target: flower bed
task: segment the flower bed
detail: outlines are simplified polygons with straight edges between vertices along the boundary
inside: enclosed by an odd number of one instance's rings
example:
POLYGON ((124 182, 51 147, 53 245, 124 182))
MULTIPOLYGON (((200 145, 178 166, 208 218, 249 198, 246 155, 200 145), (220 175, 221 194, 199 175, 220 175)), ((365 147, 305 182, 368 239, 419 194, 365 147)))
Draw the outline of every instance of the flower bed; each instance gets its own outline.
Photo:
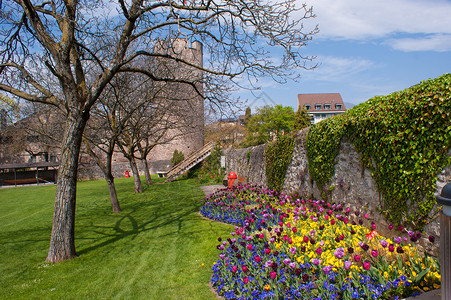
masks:
MULTIPOLYGON (((218 294, 228 299, 263 299, 270 298, 293 299, 395 299, 417 294, 423 291, 440 288, 440 274, 438 261, 420 252, 411 244, 417 242, 422 233, 408 232, 408 237, 385 238, 377 233, 375 224, 370 221, 370 216, 356 212, 342 206, 321 201, 294 199, 288 196, 256 186, 241 186, 230 189, 224 189, 205 198, 200 213, 207 218, 237 225, 229 238, 218 238, 219 258, 213 267, 212 283, 218 294)), ((406 229, 389 227, 394 231, 406 229)), ((434 238, 430 236, 430 241, 434 243, 434 238)))

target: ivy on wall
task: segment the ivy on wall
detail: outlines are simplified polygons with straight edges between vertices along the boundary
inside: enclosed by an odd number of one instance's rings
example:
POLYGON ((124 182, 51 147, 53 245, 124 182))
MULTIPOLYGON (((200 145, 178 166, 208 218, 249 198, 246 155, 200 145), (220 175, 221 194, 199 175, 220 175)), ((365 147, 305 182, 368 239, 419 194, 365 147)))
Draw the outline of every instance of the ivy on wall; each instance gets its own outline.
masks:
POLYGON ((434 192, 437 174, 446 166, 451 165, 451 160, 447 153, 451 145, 451 74, 446 74, 438 78, 425 81, 408 89, 385 96, 375 97, 337 117, 328 119, 312 126, 307 137, 306 146, 309 163, 309 172, 320 188, 332 178, 341 138, 347 135, 361 155, 364 166, 370 169, 384 200, 380 209, 390 221, 400 224, 407 224, 417 229, 422 229, 430 219, 435 202, 434 192))
POLYGON ((265 150, 265 158, 266 172, 267 182, 268 188, 276 190, 281 192, 285 178, 286 171, 290 162, 292 158, 294 147, 294 134, 287 134, 285 135, 280 135, 275 141, 268 143, 268 144, 265 150))
POLYGON ((334 168, 339 150, 341 138, 344 136, 344 126, 346 119, 345 115, 342 114, 336 117, 327 119, 312 126, 309 131, 305 145, 307 150, 308 166, 312 179, 316 181, 319 188, 323 189, 326 183, 330 180, 334 173, 334 168))

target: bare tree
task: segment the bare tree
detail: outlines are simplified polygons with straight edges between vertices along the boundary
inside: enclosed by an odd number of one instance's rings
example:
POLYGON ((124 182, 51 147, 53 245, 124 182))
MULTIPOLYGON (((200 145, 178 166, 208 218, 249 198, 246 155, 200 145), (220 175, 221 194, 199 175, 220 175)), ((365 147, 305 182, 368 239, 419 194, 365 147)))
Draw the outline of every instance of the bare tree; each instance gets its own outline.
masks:
MULTIPOLYGON (((145 75, 155 81, 170 82, 183 82, 202 94, 198 89, 203 79, 194 82, 172 76, 160 75, 151 69, 143 69, 132 64, 139 56, 160 57, 192 67, 212 76, 236 79, 240 76, 260 77, 269 76, 280 82, 297 75, 299 68, 305 68, 310 58, 301 55, 300 50, 317 30, 303 32, 302 21, 313 16, 312 9, 306 6, 296 7, 297 0, 285 0, 264 2, 256 0, 216 1, 207 0, 193 1, 146 1, 140 0, 120 1, 47 1, 16 0, 2 3, 1 17, 0 68, 0 89, 29 101, 39 102, 58 107, 65 112, 66 118, 56 193, 52 232, 47 261, 56 262, 76 257, 74 236, 76 189, 78 162, 83 133, 92 108, 114 76, 122 72, 137 72, 145 75), (199 66, 173 55, 149 50, 159 43, 182 37, 190 41, 197 40, 204 44, 208 59, 207 65, 199 66), (280 50, 277 59, 273 59, 272 47, 280 50)), ((205 82, 207 100, 213 84, 205 82)))

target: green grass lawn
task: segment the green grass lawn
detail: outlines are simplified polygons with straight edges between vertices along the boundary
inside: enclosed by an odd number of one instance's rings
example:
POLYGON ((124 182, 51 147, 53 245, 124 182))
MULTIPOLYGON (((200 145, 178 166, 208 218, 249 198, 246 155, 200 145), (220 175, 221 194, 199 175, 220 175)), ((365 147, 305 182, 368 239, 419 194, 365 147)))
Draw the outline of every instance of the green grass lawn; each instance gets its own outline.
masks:
POLYGON ((78 258, 53 265, 44 263, 48 251, 52 222, 55 187, 51 186, 0 189, 0 299, 72 299, 76 298, 105 299, 119 298, 130 299, 216 299, 208 286, 213 263, 217 258, 217 238, 228 234, 234 227, 202 219, 198 213, 200 201, 204 195, 199 186, 187 181, 177 181, 165 184, 155 184, 146 188, 143 194, 133 194, 133 178, 116 179, 118 196, 123 213, 113 215, 109 201, 107 186, 104 181, 79 182, 78 186, 76 220, 76 246, 78 258))

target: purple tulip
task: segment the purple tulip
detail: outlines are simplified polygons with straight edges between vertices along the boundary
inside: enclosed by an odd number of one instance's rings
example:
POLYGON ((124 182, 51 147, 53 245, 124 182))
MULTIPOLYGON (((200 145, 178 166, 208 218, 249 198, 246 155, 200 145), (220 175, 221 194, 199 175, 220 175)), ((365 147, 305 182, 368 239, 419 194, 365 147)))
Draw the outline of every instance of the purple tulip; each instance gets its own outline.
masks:
POLYGON ((328 266, 326 266, 322 268, 323 271, 326 275, 330 273, 329 272, 334 268, 330 265, 328 266))
POLYGON ((320 259, 314 258, 315 259, 311 259, 313 260, 311 261, 313 265, 319 266, 317 265, 321 264, 322 261, 320 259))

